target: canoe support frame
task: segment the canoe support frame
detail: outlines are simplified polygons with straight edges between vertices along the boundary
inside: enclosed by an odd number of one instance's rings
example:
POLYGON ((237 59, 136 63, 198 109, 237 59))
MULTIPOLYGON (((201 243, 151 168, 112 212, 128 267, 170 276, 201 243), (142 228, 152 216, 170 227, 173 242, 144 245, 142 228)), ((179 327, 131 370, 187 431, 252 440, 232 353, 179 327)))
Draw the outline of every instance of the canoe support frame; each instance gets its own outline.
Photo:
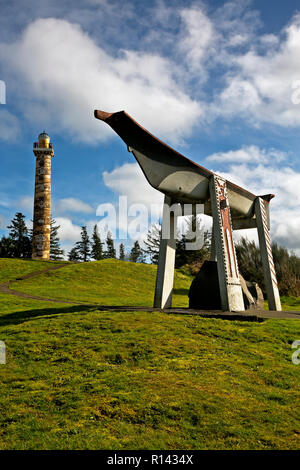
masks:
MULTIPOLYGON (((222 311, 244 311, 245 309, 236 253, 234 245, 231 216, 226 184, 226 179, 214 174, 210 178, 209 185, 211 206, 213 222, 211 253, 211 260, 217 262, 222 311)), ((161 238, 158 262, 154 302, 154 307, 163 309, 172 307, 172 296, 175 265, 177 214, 171 210, 172 202, 171 197, 165 195, 162 222, 161 238), (168 238, 162 236, 169 230, 168 238)), ((281 311, 281 305, 273 259, 268 225, 268 219, 265 205, 270 203, 258 196, 255 202, 255 211, 258 234, 268 300, 270 310, 281 311)))

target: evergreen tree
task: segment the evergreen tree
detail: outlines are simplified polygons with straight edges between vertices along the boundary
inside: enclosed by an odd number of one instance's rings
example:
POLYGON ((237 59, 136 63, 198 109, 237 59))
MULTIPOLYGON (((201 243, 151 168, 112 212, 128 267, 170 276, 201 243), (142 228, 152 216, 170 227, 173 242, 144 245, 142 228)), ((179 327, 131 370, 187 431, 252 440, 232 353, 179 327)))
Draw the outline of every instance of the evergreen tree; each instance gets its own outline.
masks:
POLYGON ((12 258, 14 255, 13 246, 13 242, 11 238, 3 236, 0 241, 0 258, 12 258))
MULTIPOLYGON (((290 254, 286 248, 277 245, 274 241, 272 244, 272 251, 279 290, 281 295, 298 297, 300 294, 300 258, 293 254, 290 254)), ((257 282, 266 296, 262 261, 259 247, 255 244, 256 243, 245 238, 241 238, 239 242, 236 246, 236 251, 238 260, 239 270, 243 277, 248 281, 257 282)))
POLYGON ((130 253, 129 260, 133 262, 145 262, 145 255, 144 250, 142 250, 138 241, 135 241, 130 253))
POLYGON ((96 260, 100 260, 103 259, 104 255, 103 254, 103 243, 102 243, 98 232, 97 225, 95 225, 94 228, 92 238, 92 245, 91 254, 92 258, 96 260))
POLYGON ((125 260, 125 248, 123 243, 121 243, 119 247, 119 259, 123 261, 125 260))
MULTIPOLYGON (((204 231, 201 225, 201 221, 193 215, 187 221, 187 227, 185 232, 180 236, 178 235, 176 243, 176 249, 175 266, 178 268, 184 265, 193 265, 193 269, 198 267, 202 264, 204 260, 209 258, 210 244, 211 235, 208 231, 204 231), (193 249, 189 249, 189 243, 195 243, 196 238, 200 241, 199 246, 194 245, 193 249)), ((153 224, 148 231, 146 238, 144 242, 146 248, 144 252, 150 255, 150 259, 153 264, 157 264, 159 253, 161 232, 161 228, 160 224, 153 224)))
POLYGON ((161 233, 161 228, 160 224, 153 224, 149 229, 144 242, 146 249, 144 250, 150 257, 151 263, 154 264, 158 264, 158 259, 160 243, 161 233))
POLYGON ((60 241, 58 235, 58 231, 60 227, 59 225, 55 225, 56 221, 53 219, 51 219, 51 223, 50 242, 50 259, 53 260, 62 260, 63 258, 64 252, 65 251, 60 248, 60 241))
POLYGON ((10 229, 9 237, 12 241, 12 251, 13 257, 20 258, 31 258, 32 250, 32 244, 27 227, 25 223, 25 216, 19 211, 12 220, 10 225, 6 228, 10 229))
POLYGON ((114 242, 112 238, 112 235, 110 231, 107 232, 106 245, 107 249, 104 254, 104 257, 107 258, 116 258, 116 251, 114 246, 114 242))
POLYGON ((238 261, 239 270, 243 277, 248 281, 257 282, 262 289, 264 289, 264 275, 261 257, 259 248, 256 245, 254 241, 250 241, 245 238, 241 238, 238 244, 235 245, 235 248, 238 261))
POLYGON ((178 268, 184 265, 194 266, 200 268, 203 262, 209 258, 211 241, 211 234, 209 231, 205 231, 202 226, 201 219, 194 215, 187 218, 187 227, 185 232, 177 242, 176 247, 176 254, 175 267, 178 268))
POLYGON ((177 268, 187 264, 187 256, 188 252, 186 249, 186 242, 187 242, 185 234, 183 234, 181 238, 176 242, 176 248, 175 263, 175 267, 177 268))
POLYGON ((80 256, 76 247, 73 247, 68 254, 68 260, 71 261, 80 261, 80 256))
POLYGON ((87 262, 89 259, 91 252, 90 248, 91 244, 88 236, 86 226, 82 226, 81 231, 81 239, 78 243, 77 241, 75 247, 82 261, 87 262))

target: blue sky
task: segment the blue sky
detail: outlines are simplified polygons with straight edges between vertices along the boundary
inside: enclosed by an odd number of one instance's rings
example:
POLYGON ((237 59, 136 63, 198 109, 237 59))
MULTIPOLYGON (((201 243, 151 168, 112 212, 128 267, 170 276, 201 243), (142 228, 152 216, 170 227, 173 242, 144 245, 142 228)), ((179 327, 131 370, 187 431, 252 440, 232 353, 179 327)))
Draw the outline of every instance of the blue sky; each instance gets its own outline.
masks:
MULTIPOLYGON (((44 128, 50 134, 55 150, 52 166, 52 215, 61 225, 60 235, 64 249, 68 250, 79 237, 81 225, 86 224, 90 229, 99 219, 95 213, 99 204, 117 203, 119 195, 127 195, 129 203, 142 202, 147 205, 161 201, 161 195, 149 186, 122 141, 103 123, 94 119, 92 110, 118 111, 124 109, 146 128, 193 160, 258 194, 273 192, 276 196, 271 205, 272 238, 300 254, 300 166, 298 157, 300 121, 300 106, 297 91, 300 85, 300 6, 295 0, 226 1, 183 1, 179 0, 133 1, 86 0, 82 1, 26 0, 26 10, 22 1, 0 1, 0 80, 5 81, 7 90, 6 104, 0 104, 0 235, 6 233, 5 226, 19 209, 31 220, 35 161, 31 145, 44 128)), ((249 238, 254 236, 254 231, 248 231, 249 238)))

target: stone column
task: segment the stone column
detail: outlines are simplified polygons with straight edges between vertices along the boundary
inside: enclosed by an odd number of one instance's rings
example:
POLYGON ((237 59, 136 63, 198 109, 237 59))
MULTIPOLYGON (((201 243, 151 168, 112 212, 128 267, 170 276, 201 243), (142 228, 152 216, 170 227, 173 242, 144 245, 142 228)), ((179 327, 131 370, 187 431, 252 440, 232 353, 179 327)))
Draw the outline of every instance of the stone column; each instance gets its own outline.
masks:
POLYGON ((159 308, 170 308, 172 305, 172 295, 174 279, 175 260, 176 248, 176 238, 177 214, 170 210, 172 202, 170 197, 165 196, 162 222, 162 226, 160 246, 157 271, 156 284, 154 302, 154 307, 159 308))
POLYGON ((210 191, 213 220, 213 235, 217 257, 217 262, 219 283, 222 308, 225 311, 241 311, 245 310, 242 291, 239 275, 238 266, 233 239, 230 209, 227 193, 226 180, 214 174, 210 179, 210 191))
POLYGON ((51 159, 54 153, 52 148, 46 149, 35 147, 33 151, 36 157, 35 189, 34 202, 33 236, 32 251, 32 259, 49 260, 50 254, 50 243, 51 221, 51 159))
POLYGON ((265 282, 269 308, 271 310, 278 311, 282 311, 280 296, 278 288, 277 280, 272 253, 269 229, 268 215, 266 209, 268 202, 263 200, 261 197, 257 197, 255 204, 255 210, 259 240, 260 249, 263 265, 265 282))

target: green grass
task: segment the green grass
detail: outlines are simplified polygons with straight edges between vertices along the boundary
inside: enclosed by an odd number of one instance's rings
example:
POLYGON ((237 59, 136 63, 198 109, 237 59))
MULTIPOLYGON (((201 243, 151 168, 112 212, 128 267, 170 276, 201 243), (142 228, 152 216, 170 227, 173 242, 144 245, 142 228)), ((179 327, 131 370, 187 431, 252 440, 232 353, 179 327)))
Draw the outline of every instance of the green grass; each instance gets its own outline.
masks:
POLYGON ((296 297, 290 296, 291 297, 286 296, 282 296, 284 297, 281 297, 282 309, 286 311, 293 310, 300 311, 300 297, 296 297))
MULTIPOLYGON (((291 360, 293 340, 300 339, 300 322, 296 320, 270 320, 260 323, 228 321, 191 316, 138 312, 102 312, 95 308, 38 301, 0 293, 0 339, 5 341, 7 349, 7 365, 0 365, 0 449, 280 449, 300 449, 300 367, 292 364, 291 360)), ((64 282, 67 298, 106 295, 104 303, 118 304, 124 296, 127 303, 134 300, 152 302, 154 267, 106 261, 105 262, 69 266, 45 276, 40 288, 45 289, 48 278, 50 291, 45 292, 49 298, 58 291, 60 283, 64 282), (113 274, 117 287, 109 293, 109 283, 113 274), (90 285, 94 275, 95 285, 90 285), (81 281, 75 281, 79 274, 81 281)), ((190 280, 177 272, 177 302, 181 302, 190 280)), ((37 277, 14 284, 14 288, 19 289, 23 286, 36 295, 39 286, 37 277)))
POLYGON ((21 276, 29 274, 33 272, 49 268, 57 265, 66 263, 66 261, 50 261, 28 260, 3 258, 2 258, 0 260, 0 283, 2 283, 14 280, 21 276))
MULTIPOLYGON (((94 303, 102 305, 152 306, 154 293, 156 273, 156 266, 143 264, 138 264, 109 259, 101 261, 86 263, 81 263, 64 267, 60 270, 46 273, 38 277, 25 280, 13 284, 12 288, 25 293, 56 299, 87 303, 94 303)), ((5 280, 5 274, 12 280, 19 276, 14 274, 14 262, 16 262, 17 273, 21 275, 23 268, 26 274, 39 269, 47 269, 54 262, 12 260, 0 260, 1 278, 5 280)), ((173 307, 188 307, 188 292, 192 278, 185 269, 175 271, 175 277, 173 297, 173 307)), ((300 310, 300 297, 282 297, 282 310, 300 310)), ((265 309, 268 309, 267 301, 265 301, 265 309)), ((55 262, 56 265, 63 262, 55 262)))
MULTIPOLYGON (((156 266, 143 264, 139 264, 110 259, 102 261, 76 264, 65 267, 60 270, 47 273, 41 276, 13 284, 12 288, 28 293, 49 298, 99 304, 103 305, 152 306, 153 302, 156 273, 156 266)), ((175 277, 173 305, 177 307, 188 307, 188 291, 193 278, 177 270, 175 277)))

